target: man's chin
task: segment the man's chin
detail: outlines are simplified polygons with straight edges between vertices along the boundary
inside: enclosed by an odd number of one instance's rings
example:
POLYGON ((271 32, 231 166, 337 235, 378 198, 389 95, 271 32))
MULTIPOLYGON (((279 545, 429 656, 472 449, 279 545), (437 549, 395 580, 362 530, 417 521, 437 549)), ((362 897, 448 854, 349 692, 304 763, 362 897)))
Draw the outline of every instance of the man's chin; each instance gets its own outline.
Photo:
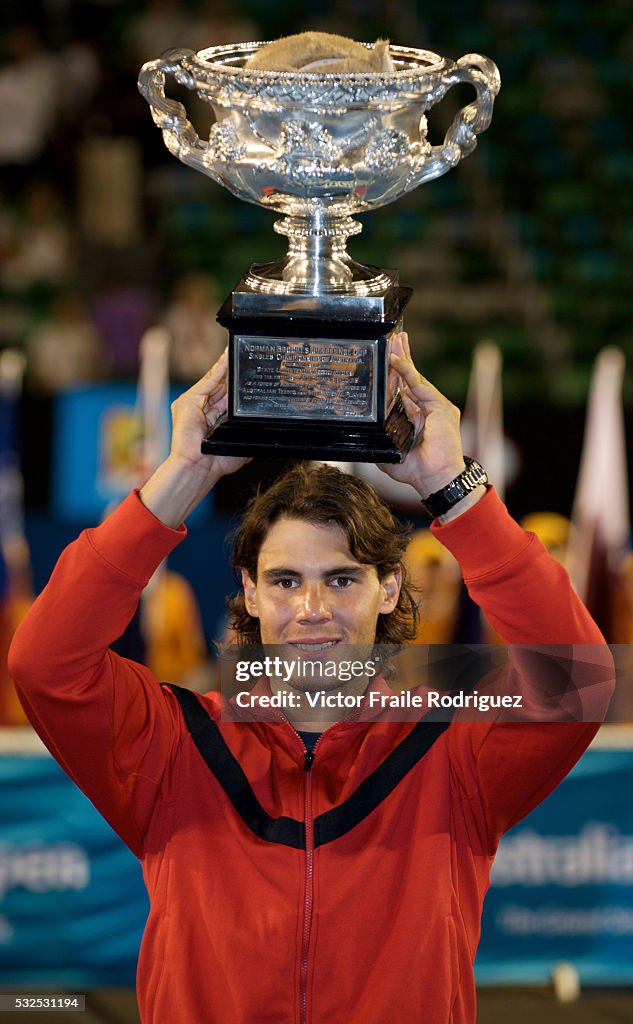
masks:
POLYGON ((343 642, 337 641, 322 645, 295 643, 289 643, 285 645, 284 661, 294 666, 288 683, 291 687, 306 692, 315 692, 321 690, 335 689, 340 686, 338 667, 340 661, 345 660, 344 650, 346 646, 343 642))

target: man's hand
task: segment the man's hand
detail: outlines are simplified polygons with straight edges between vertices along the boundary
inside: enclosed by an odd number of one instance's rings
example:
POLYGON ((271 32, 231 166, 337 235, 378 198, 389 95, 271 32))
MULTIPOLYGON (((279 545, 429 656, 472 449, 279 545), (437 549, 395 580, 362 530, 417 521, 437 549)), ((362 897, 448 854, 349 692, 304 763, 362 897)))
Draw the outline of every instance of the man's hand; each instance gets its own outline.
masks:
POLYGON ((171 455, 196 469, 201 468, 207 473, 211 473, 216 481, 222 476, 232 474, 251 459, 244 457, 219 456, 201 453, 201 443, 208 433, 215 428, 227 412, 227 349, 207 373, 189 389, 180 395, 171 405, 172 429, 171 455))
MULTIPOLYGON (((412 361, 407 334, 393 335, 391 342, 390 367, 396 372, 406 413, 415 430, 413 445, 401 464, 381 464, 379 468, 395 479, 412 485, 423 499, 446 485, 465 469, 460 430, 460 411, 417 371, 412 361)), ((455 507, 460 511, 473 502, 472 495, 455 507)), ((477 488, 473 494, 480 498, 485 490, 477 488)), ((446 519, 454 517, 448 512, 446 519)))
POLYGON ((141 500, 157 518, 170 527, 179 527, 186 517, 209 492, 221 477, 233 473, 250 460, 246 457, 219 456, 201 453, 201 441, 221 420, 227 410, 227 351, 225 351, 213 367, 195 384, 172 403, 172 438, 170 454, 139 492, 141 500))

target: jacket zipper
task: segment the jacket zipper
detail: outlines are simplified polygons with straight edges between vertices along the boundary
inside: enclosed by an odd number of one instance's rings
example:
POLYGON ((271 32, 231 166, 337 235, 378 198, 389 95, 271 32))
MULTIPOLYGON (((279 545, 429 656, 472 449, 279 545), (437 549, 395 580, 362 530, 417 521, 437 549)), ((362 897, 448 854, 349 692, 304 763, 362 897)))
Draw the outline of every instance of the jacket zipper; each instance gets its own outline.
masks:
POLYGON ((300 1024, 307 1024, 307 1001, 309 946, 311 936, 314 898, 314 823, 312 809, 312 769, 317 749, 324 733, 319 736, 312 750, 309 751, 297 731, 282 713, 276 711, 274 716, 289 725, 293 730, 302 744, 304 755, 304 772, 305 782, 304 786, 305 850, 304 907, 300 967, 300 985, 299 994, 300 1024))
POLYGON ((300 965, 300 1024, 307 1024, 307 996, 309 948, 312 924, 314 893, 314 825, 312 810, 312 766, 314 761, 316 748, 318 741, 312 751, 304 750, 305 790, 305 877, 302 945, 300 965))

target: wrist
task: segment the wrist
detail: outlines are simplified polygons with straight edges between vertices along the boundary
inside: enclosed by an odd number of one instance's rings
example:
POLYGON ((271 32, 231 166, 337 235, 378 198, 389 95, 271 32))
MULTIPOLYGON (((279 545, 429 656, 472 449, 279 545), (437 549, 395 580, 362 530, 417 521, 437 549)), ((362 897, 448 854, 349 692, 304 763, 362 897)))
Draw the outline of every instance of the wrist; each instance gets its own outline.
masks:
POLYGON ((172 453, 156 470, 139 491, 140 499, 153 515, 167 526, 174 529, 180 527, 186 518, 215 485, 220 475, 214 467, 191 463, 179 456, 172 453))
POLYGON ((481 484, 459 501, 446 513, 437 517, 436 522, 442 526, 456 519, 475 505, 483 498, 487 491, 487 485, 481 484))
POLYGON ((201 461, 194 461, 172 450, 163 464, 173 476, 175 480, 189 480, 194 486, 199 485, 202 490, 206 486, 207 490, 214 486, 222 476, 217 467, 215 456, 203 455, 201 461))
POLYGON ((471 501, 465 506, 462 502, 476 491, 478 495, 477 500, 483 493, 488 482, 488 477, 482 466, 471 457, 463 456, 464 468, 436 490, 429 493, 422 499, 422 503, 428 515, 434 519, 447 516, 458 505, 460 514, 472 505, 471 501))
POLYGON ((430 495, 440 490, 449 484, 465 470, 466 464, 462 456, 450 464, 440 470, 431 474, 426 474, 417 480, 414 485, 419 495, 422 502, 430 495))

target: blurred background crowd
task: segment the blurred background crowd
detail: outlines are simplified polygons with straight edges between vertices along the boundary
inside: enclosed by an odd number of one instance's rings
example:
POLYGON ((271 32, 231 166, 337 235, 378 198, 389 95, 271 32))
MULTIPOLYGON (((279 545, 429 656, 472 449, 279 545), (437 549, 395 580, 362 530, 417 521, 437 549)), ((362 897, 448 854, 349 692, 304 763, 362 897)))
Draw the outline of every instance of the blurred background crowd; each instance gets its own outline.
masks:
MULTIPOLYGON (((405 319, 418 367, 454 401, 463 404, 473 380, 473 351, 482 341, 497 354, 499 395, 506 423, 501 487, 515 516, 547 512, 529 523, 564 558, 579 475, 591 376, 600 350, 608 345, 626 359, 633 351, 630 284, 633 274, 633 148, 630 117, 633 71, 633 5, 627 0, 600 6, 572 0, 456 0, 452 5, 378 0, 306 3, 295 9, 267 0, 42 0, 29 4, 5 0, 0 15, 0 352, 5 410, 2 420, 5 583, 11 606, 5 637, 44 582, 61 548, 91 518, 64 514, 55 498, 56 476, 72 460, 82 427, 69 435, 59 428, 68 394, 138 382, 142 339, 150 327, 167 331, 169 381, 178 390, 208 369, 226 343, 214 313, 250 263, 274 259, 284 251, 268 213, 240 201, 169 155, 135 84, 140 66, 173 46, 202 47, 224 42, 271 38, 308 28, 337 32, 370 41, 380 36, 454 57, 479 50, 499 65, 502 83, 491 127, 458 169, 365 218, 363 234, 351 243, 352 255, 365 262, 399 269, 402 283, 415 288, 405 319)), ((191 556, 182 555, 180 597, 171 597, 189 653, 183 672, 204 662, 223 629, 222 596, 232 585, 228 568, 217 568, 217 549, 253 481, 276 470, 261 466, 220 489, 211 514, 192 536, 191 556)), ((458 581, 440 550, 422 533, 412 554, 423 591, 427 642, 453 640, 460 614, 458 581)), ((628 642, 633 634, 633 585, 627 574, 628 521, 619 535, 619 583, 602 618, 613 642, 628 642)), ((436 137, 471 92, 459 87, 429 117, 436 137)), ((630 425, 633 378, 621 370, 612 398, 630 425)), ((202 136, 212 116, 194 96, 173 91, 186 105, 202 136)), ((628 496, 626 452, 618 464, 621 512, 628 496)), ((405 520, 412 509, 394 498, 405 520)))

